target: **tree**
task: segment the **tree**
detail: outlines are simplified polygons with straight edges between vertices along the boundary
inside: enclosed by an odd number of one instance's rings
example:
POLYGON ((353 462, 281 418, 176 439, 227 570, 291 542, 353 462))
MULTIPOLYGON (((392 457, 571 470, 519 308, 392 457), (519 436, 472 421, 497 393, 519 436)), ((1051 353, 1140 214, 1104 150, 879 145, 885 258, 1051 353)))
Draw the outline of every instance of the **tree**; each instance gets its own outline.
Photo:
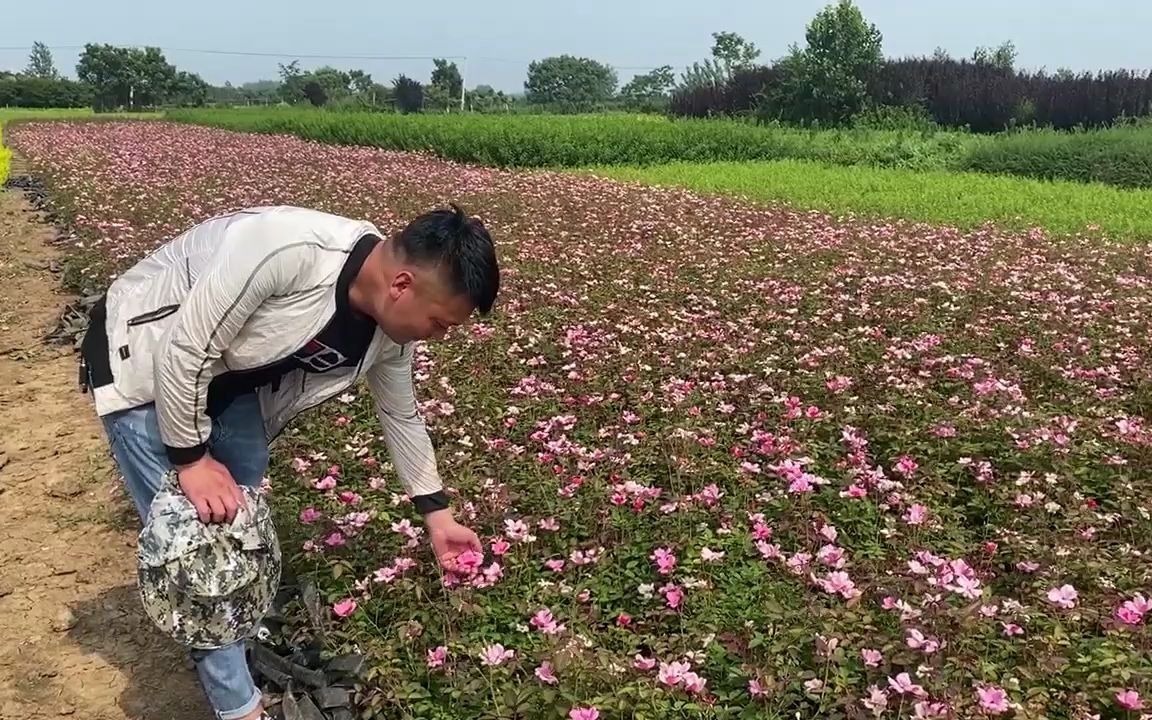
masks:
POLYGON ((1014 67, 1017 54, 1012 41, 1006 41, 993 50, 982 46, 976 48, 973 54, 973 62, 978 65, 983 65, 1007 72, 1011 72, 1014 67))
POLYGON ((94 110, 101 111, 119 108, 132 110, 160 105, 168 100, 174 88, 190 88, 194 82, 191 74, 179 80, 176 68, 167 62, 159 48, 149 47, 142 49, 88 43, 77 64, 77 73, 79 80, 92 86, 94 93, 94 110))
POLYGON ((470 110, 478 112, 486 112, 505 111, 509 109, 510 102, 503 91, 498 91, 488 85, 483 84, 477 86, 466 94, 466 101, 470 110))
POLYGON ((37 41, 34 45, 29 57, 28 65, 24 72, 26 76, 37 78, 54 80, 60 77, 55 67, 51 52, 45 44, 37 41))
POLYGON ((268 104, 276 102, 279 96, 281 87, 281 83, 275 80, 260 80, 242 84, 239 88, 239 94, 246 103, 268 104))
POLYGON ((361 69, 349 71, 348 75, 353 93, 357 95, 370 95, 373 89, 374 83, 370 74, 366 73, 361 69))
POLYGON ((90 106, 92 102, 92 90, 88 85, 64 78, 50 79, 22 75, 0 73, 0 107, 10 106, 36 108, 78 108, 90 106))
MULTIPOLYGON (((324 96, 327 102, 338 102, 348 98, 353 92, 351 74, 331 66, 322 66, 308 74, 308 81, 316 82, 324 91, 324 96)), ((315 103, 312 96, 308 96, 309 102, 315 103)))
POLYGON ((433 59, 434 65, 430 83, 433 88, 440 90, 449 103, 459 99, 463 90, 464 83, 463 78, 456 64, 445 59, 433 59))
POLYGON ((186 107, 196 107, 203 106, 208 99, 210 87, 201 77, 196 74, 183 71, 177 71, 166 93, 165 100, 168 104, 186 107))
POLYGON ((279 64, 280 84, 276 91, 282 101, 295 105, 309 103, 315 106, 324 105, 351 105, 368 106, 382 101, 383 95, 380 85, 374 82, 370 74, 358 69, 345 71, 332 66, 323 66, 307 72, 300 69, 298 60, 285 65, 279 64))
POLYGON ((661 103, 666 99, 670 90, 675 82, 674 73, 671 66, 665 65, 643 74, 637 74, 621 89, 620 94, 628 106, 634 108, 645 108, 652 107, 661 103))
POLYGON ((720 61, 710 57, 702 62, 695 62, 681 74, 680 90, 689 91, 707 87, 721 87, 726 83, 728 76, 720 61))
POLYGON ((419 112, 423 109, 424 101, 424 88, 420 82, 401 74, 393 81, 393 97, 396 108, 403 113, 412 113, 419 112))
POLYGON ((808 25, 806 35, 807 46, 801 50, 793 44, 789 54, 776 65, 782 72, 782 80, 770 93, 762 114, 796 122, 817 122, 835 125, 847 123, 865 107, 868 83, 880 66, 882 35, 875 25, 869 24, 851 0, 838 0, 837 4, 825 6, 808 25))
POLYGON ((306 81, 302 90, 304 95, 311 104, 316 107, 321 107, 327 102, 328 98, 327 92, 322 84, 314 79, 306 81))
POLYGON ((760 50, 753 44, 734 32, 723 31, 712 33, 714 43, 711 50, 712 57, 724 67, 726 77, 731 77, 733 72, 751 67, 760 55, 760 50))
POLYGON ((613 69, 592 59, 562 55, 534 61, 529 65, 527 82, 525 82, 526 98, 529 103, 558 105, 572 109, 582 109, 610 99, 616 90, 617 76, 613 69))
POLYGON ((300 70, 298 61, 294 60, 286 65, 282 63, 278 63, 278 71, 281 81, 276 93, 282 101, 289 104, 299 104, 307 99, 303 89, 307 80, 304 72, 300 70))

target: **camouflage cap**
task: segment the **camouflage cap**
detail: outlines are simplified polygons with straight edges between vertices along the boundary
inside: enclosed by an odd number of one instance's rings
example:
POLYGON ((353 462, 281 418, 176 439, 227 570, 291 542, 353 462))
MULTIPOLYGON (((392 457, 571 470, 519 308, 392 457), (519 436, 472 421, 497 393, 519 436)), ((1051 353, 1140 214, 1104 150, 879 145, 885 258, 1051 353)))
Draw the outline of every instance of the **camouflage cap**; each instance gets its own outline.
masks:
POLYGON ((255 633, 263 616, 269 611, 279 584, 281 571, 281 550, 267 503, 258 489, 242 486, 246 501, 231 524, 201 522, 195 507, 180 489, 174 471, 170 471, 151 505, 148 519, 138 538, 138 586, 145 612, 160 629, 189 648, 210 649, 224 646, 255 633))

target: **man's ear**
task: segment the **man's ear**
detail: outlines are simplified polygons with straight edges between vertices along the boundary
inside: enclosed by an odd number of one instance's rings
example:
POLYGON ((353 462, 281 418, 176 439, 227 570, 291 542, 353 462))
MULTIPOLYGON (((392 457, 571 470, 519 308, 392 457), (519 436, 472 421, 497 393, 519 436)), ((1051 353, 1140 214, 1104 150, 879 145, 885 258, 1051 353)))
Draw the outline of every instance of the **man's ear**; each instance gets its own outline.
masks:
POLYGON ((414 278, 411 272, 406 270, 400 270, 392 279, 389 288, 390 297, 394 300, 398 299, 404 292, 411 289, 414 281, 414 278))

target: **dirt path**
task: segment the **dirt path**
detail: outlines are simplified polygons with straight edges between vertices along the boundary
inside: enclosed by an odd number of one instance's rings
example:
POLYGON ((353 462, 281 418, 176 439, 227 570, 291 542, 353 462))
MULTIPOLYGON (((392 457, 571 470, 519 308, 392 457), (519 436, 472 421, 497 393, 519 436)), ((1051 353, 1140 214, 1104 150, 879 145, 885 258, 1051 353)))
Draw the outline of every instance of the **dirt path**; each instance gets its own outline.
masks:
POLYGON ((39 339, 52 328, 67 299, 53 270, 59 252, 49 243, 54 234, 20 193, 0 189, 0 719, 75 717, 94 720, 136 719, 207 720, 212 717, 184 655, 148 623, 140 611, 134 581, 134 543, 137 521, 119 487, 88 397, 77 392, 75 362, 69 348, 45 344, 39 339))

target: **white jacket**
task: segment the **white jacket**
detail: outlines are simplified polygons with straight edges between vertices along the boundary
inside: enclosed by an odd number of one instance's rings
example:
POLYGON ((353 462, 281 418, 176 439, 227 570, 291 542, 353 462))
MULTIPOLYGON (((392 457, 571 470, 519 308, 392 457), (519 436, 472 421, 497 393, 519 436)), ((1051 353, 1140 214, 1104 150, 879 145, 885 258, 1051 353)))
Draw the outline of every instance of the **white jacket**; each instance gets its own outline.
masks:
MULTIPOLYGON (((208 220, 179 235, 115 279, 106 293, 108 353, 113 383, 92 389, 98 415, 104 415, 154 401, 163 443, 183 449, 207 442, 212 423, 205 413, 208 386, 213 377, 230 370, 254 369, 287 357, 313 338, 333 316, 336 308, 335 285, 342 267, 356 241, 368 233, 383 237, 373 224, 308 209, 281 206, 253 208, 208 220)), ((413 497, 442 490, 430 437, 417 411, 412 382, 411 351, 395 343, 378 328, 361 365, 318 374, 295 370, 283 378, 277 391, 265 386, 258 393, 270 442, 298 414, 348 390, 362 376, 372 394, 389 454, 406 492, 413 497)))

